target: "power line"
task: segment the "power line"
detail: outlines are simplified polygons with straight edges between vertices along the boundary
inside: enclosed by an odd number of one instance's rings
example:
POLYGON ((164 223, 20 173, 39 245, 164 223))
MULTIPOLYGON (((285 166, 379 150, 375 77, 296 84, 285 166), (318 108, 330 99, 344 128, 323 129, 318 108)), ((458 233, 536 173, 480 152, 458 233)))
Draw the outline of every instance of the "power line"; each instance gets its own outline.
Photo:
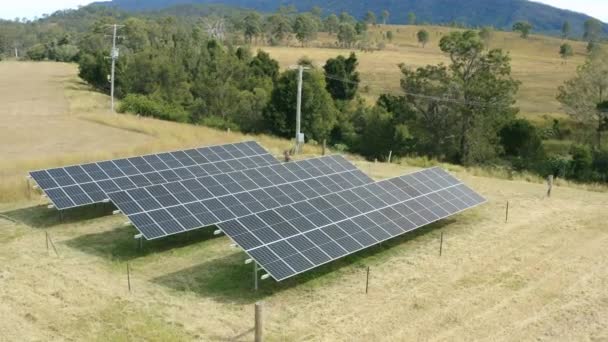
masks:
MULTIPOLYGON (((490 102, 467 101, 459 99, 429 95, 417 93, 409 92, 402 90, 401 94, 419 98, 441 102, 452 103, 485 107, 490 105, 495 104, 495 102, 489 103, 490 102)), ((326 78, 350 84, 358 85, 361 83, 345 79, 335 75, 331 75, 325 74, 326 78)), ((393 92, 393 90, 375 85, 373 85, 382 90, 389 92, 393 92)))

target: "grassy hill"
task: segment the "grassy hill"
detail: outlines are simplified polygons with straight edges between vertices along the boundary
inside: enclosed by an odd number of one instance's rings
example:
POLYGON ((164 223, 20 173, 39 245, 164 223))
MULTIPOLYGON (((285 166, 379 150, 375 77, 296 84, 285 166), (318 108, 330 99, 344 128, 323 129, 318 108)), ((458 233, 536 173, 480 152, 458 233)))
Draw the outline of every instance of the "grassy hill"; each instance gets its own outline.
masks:
MULTIPOLYGON (((357 340, 607 340, 608 296, 604 288, 608 280, 608 232, 603 225, 608 219, 606 194, 563 185, 555 188, 551 199, 544 198, 545 186, 523 180, 500 180, 472 170, 446 165, 449 170, 490 200, 486 205, 281 283, 262 281, 260 292, 252 292, 252 267, 244 264, 245 254, 230 247, 227 237, 213 237, 213 228, 145 244, 143 251, 137 251, 133 228, 124 226, 125 217, 110 215, 112 208, 102 206, 70 211, 63 220, 31 191, 29 199, 24 176, 27 169, 173 148, 254 139, 278 155, 291 142, 264 136, 250 137, 201 127, 107 113, 108 97, 92 92, 77 79, 75 66, 56 63, 0 63, 0 101, 10 104, 11 111, 0 111, 0 136, 15 130, 10 146, 0 150, 0 266, 0 336, 5 340, 182 341, 252 340, 253 303, 263 300, 265 311, 265 336, 269 341, 320 340, 324 341, 357 340), (439 235, 444 234, 443 256, 438 257, 439 235), (369 294, 365 294, 366 267, 370 267, 369 294), (131 292, 127 288, 127 262, 131 270, 131 292), (46 233, 57 249, 45 248, 46 233), (74 140, 74 134, 87 134, 86 142, 74 140), (505 204, 509 200, 510 218, 505 222, 505 204), (119 134, 108 140, 108 132, 119 134)), ((409 159, 393 164, 364 162, 349 156, 364 170, 377 179, 403 174, 424 164, 409 159)), ((318 155, 319 149, 307 145, 306 156, 318 155)))
MULTIPOLYGON (((383 9, 391 12, 389 23, 403 24, 408 22, 408 12, 416 13, 418 23, 456 23, 472 26, 492 26, 504 29, 511 29, 513 23, 523 20, 532 23, 537 31, 554 34, 558 34, 564 22, 569 21, 572 26, 574 34, 578 35, 582 34, 583 22, 591 17, 586 15, 556 8, 540 3, 523 0, 462 0, 458 1, 440 0, 389 0, 373 1, 369 0, 361 1, 350 0, 344 1, 326 1, 312 0, 290 1, 268 0, 224 0, 221 4, 270 12, 276 11, 281 5, 294 5, 299 11, 308 11, 316 6, 320 8, 326 13, 340 13, 345 11, 358 18, 363 18, 367 11, 373 11, 379 18, 383 9)), ((216 4, 215 0, 149 0, 144 2, 136 0, 114 0, 110 2, 101 2, 95 3, 131 11, 158 10, 177 5, 192 4, 216 4)))
MULTIPOLYGON (((399 93, 401 74, 397 65, 401 63, 411 67, 420 67, 428 64, 449 63, 449 59, 440 51, 438 44, 441 37, 449 32, 457 29, 433 26, 415 26, 382 25, 370 28, 370 40, 382 41, 382 34, 392 30, 395 38, 382 51, 366 52, 333 48, 337 37, 320 34, 317 40, 302 49, 296 41, 290 47, 278 47, 260 46, 259 48, 269 52, 284 67, 295 64, 300 57, 305 56, 313 60, 316 65, 322 66, 326 60, 340 54, 347 55, 352 51, 356 52, 360 61, 359 65, 362 81, 362 88, 370 88, 362 94, 372 101, 383 93, 399 93), (430 34, 430 41, 424 48, 417 42, 416 33, 425 28, 430 34)), ((542 122, 544 117, 554 117, 563 118, 564 114, 555 98, 558 86, 574 75, 577 66, 584 62, 586 54, 586 43, 576 41, 568 41, 574 48, 575 56, 565 62, 559 55, 559 46, 565 42, 561 39, 540 35, 532 35, 527 39, 522 39, 518 34, 507 32, 494 32, 490 44, 490 48, 500 48, 509 52, 512 58, 513 75, 522 82, 518 96, 518 102, 522 116, 542 122)))

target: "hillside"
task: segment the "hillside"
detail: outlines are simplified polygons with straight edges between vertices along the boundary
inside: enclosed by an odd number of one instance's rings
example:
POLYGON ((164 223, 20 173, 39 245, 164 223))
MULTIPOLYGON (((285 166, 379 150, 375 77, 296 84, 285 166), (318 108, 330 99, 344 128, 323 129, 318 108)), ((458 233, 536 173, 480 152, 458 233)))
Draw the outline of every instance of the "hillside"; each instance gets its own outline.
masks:
MULTIPOLYGON (((582 42, 569 41, 576 54, 565 63, 558 53, 562 39, 533 34, 529 39, 521 39, 518 34, 507 32, 495 32, 489 44, 491 48, 499 48, 509 51, 512 60, 513 74, 516 79, 522 82, 517 98, 521 116, 541 123, 544 117, 565 118, 565 114, 556 98, 558 86, 574 75, 577 66, 583 63, 586 55, 586 44, 582 42)), ((438 48, 440 38, 457 29, 433 26, 383 25, 370 29, 369 34, 372 39, 382 40, 382 32, 390 31, 394 32, 394 39, 387 46, 385 50, 368 53, 357 52, 363 88, 362 95, 373 102, 383 93, 401 94, 400 81, 401 75, 397 65, 403 63, 414 68, 430 64, 449 63, 449 58, 438 48), (422 47, 417 41, 416 34, 422 27, 430 33, 430 40, 426 47, 422 47)), ((303 55, 309 58, 318 66, 323 65, 327 59, 351 53, 350 49, 324 48, 335 42, 335 37, 321 33, 310 47, 258 46, 266 51, 285 68, 293 64, 303 55)))
MULTIPOLYGON (((294 1, 270 0, 224 0, 221 4, 270 12, 275 11, 282 5, 294 4, 299 11, 306 11, 316 6, 320 7, 325 13, 340 13, 345 11, 361 19, 368 10, 376 13, 378 17, 383 10, 390 11, 389 23, 398 24, 407 23, 408 12, 414 12, 419 23, 458 23, 470 26, 492 26, 503 29, 510 29, 515 22, 522 20, 528 21, 533 24, 537 32, 555 34, 559 33, 564 22, 569 21, 572 27, 574 35, 581 35, 584 21, 591 17, 583 14, 555 8, 547 5, 524 0, 463 0, 459 1, 443 0, 354 0, 336 1, 308 0, 294 1)), ((157 10, 177 5, 190 4, 215 4, 218 0, 151 0, 147 1, 129 0, 113 0, 109 2, 100 2, 96 3, 131 11, 138 11, 157 10)), ((608 33, 608 27, 604 28, 608 33)))
MULTIPOLYGON (((135 228, 124 226, 124 216, 112 215, 109 207, 84 208, 67 212, 63 221, 32 192, 31 198, 8 199, 0 197, 0 339, 10 341, 253 341, 253 303, 264 301, 264 335, 268 341, 412 341, 416 340, 445 341, 462 340, 523 341, 602 341, 608 339, 608 267, 608 233, 604 224, 608 219, 607 194, 557 185, 550 199, 544 197, 546 186, 519 180, 503 180, 477 175, 458 166, 443 165, 489 200, 485 205, 281 283, 261 280, 259 292, 252 291, 252 266, 244 264, 247 255, 231 247, 228 237, 214 237, 212 228, 144 244, 143 251, 138 251, 134 240, 135 228), (509 221, 505 222, 505 202, 510 201, 509 221), (366 267, 370 267, 369 290, 366 295, 366 267), (441 233, 444 237, 441 258, 438 252, 441 233), (45 234, 54 243, 45 250, 45 234)), ((0 100, 10 104, 11 111, 0 111, 3 122, 0 133, 18 129, 11 142, 19 156, 0 150, 0 171, 15 172, 21 182, 18 189, 25 193, 25 169, 153 151, 254 139, 277 155, 291 143, 287 140, 262 136, 253 137, 206 128, 126 115, 111 115, 105 109, 109 98, 91 91, 78 80, 75 66, 57 63, 0 62, 0 100), (31 140, 44 131, 45 143, 59 146, 40 155, 41 144, 31 140), (49 130, 39 128, 42 120, 65 126, 49 130), (74 133, 89 135, 89 145, 73 138, 74 133), (113 127, 118 137, 109 135, 103 128, 113 127), (21 159, 32 158, 26 165, 21 159)), ((416 170, 412 163, 366 163, 349 156, 360 168, 378 180, 416 170)), ((317 155, 319 151, 307 145, 306 156, 317 155)), ((8 178, 0 174, 0 195, 6 194, 1 186, 8 178)))

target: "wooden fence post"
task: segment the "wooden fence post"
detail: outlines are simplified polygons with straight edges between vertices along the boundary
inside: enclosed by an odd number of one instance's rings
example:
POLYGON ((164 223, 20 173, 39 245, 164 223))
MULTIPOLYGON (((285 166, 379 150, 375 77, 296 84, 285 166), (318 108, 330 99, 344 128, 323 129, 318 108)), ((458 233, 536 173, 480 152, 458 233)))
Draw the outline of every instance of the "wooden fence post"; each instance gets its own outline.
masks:
POLYGON ((131 288, 130 275, 130 266, 128 262, 127 263, 127 272, 128 288, 129 292, 131 292, 131 288))
POLYGON ((263 313, 262 309, 263 307, 263 303, 261 302, 256 302, 255 305, 255 337, 254 341, 257 342, 262 342, 263 340, 263 313))
POLYGON ((370 268, 368 265, 367 269, 366 278, 366 287, 365 291, 366 295, 368 293, 369 281, 370 268))
POLYGON ((47 245, 49 242, 54 251, 57 257, 58 256, 60 255, 58 253, 56 247, 52 239, 48 234, 48 231, 47 234, 47 245))
POLYGON ((443 232, 441 232, 440 239, 440 246, 439 255, 441 258, 442 254, 443 238, 443 232))
POLYGON ((323 139, 322 150, 322 155, 325 156, 326 152, 326 139, 323 139))

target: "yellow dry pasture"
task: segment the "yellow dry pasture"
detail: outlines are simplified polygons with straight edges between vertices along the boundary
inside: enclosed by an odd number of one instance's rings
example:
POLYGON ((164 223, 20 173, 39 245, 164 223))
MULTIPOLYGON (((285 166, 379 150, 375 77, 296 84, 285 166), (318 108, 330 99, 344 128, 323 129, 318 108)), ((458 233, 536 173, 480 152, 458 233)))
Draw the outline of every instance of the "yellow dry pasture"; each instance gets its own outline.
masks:
MULTIPOLYGON (((212 229, 144 244, 143 252, 136 249, 133 227, 124 227, 125 217, 109 215, 112 208, 100 207, 69 211, 63 221, 39 199, 28 199, 23 175, 30 169, 198 145, 256 139, 276 155, 290 146, 289 141, 263 136, 250 137, 201 127, 106 113, 107 97, 91 92, 76 79, 73 65, 41 63, 0 64, 0 71, 18 70, 10 77, 28 79, 1 93, 14 109, 2 112, 2 134, 18 128, 16 122, 31 122, 31 130, 20 128, 10 141, 3 141, 0 170, 0 340, 185 341, 252 340, 253 305, 257 300, 265 303, 265 335, 269 341, 470 340, 608 340, 608 295, 605 290, 608 279, 608 232, 603 224, 608 218, 606 194, 558 185, 551 199, 544 198, 545 185, 518 180, 500 180, 487 177, 488 171, 445 166, 489 199, 488 204, 280 284, 270 280, 263 281, 259 293, 252 292, 252 265, 244 265, 245 255, 230 247, 227 237, 213 238, 212 229), (50 148, 69 142, 68 131, 88 136, 67 148, 50 148), (365 267, 371 267, 369 294, 365 295, 365 267), (439 235, 443 231, 445 239, 443 257, 438 257, 439 235), (510 221, 504 222, 505 202, 510 202, 510 221), (131 270, 131 293, 128 289, 126 271, 127 262, 131 270), (46 235, 52 242, 46 250, 46 235), (44 130, 46 126, 66 127, 44 130)), ((421 159, 406 160, 401 164, 385 165, 354 160, 364 170, 377 179, 397 175, 434 162, 421 159)), ((319 149, 307 146, 306 155, 319 154, 319 149)))
MULTIPOLYGON (((0 340, 185 341, 252 340, 253 303, 263 300, 265 307, 265 335, 269 341, 470 340, 608 340, 608 267, 607 194, 558 185, 551 199, 544 198, 545 185, 518 180, 501 180, 485 177, 489 171, 446 167, 489 199, 488 204, 282 283, 264 280, 258 293, 252 291, 252 267, 244 264, 245 255, 231 247, 227 237, 215 238, 211 229, 145 244, 143 251, 138 251, 133 237, 136 231, 124 225, 125 217, 110 215, 111 208, 101 206, 70 211, 63 221, 39 199, 27 199, 23 175, 28 169, 174 148, 255 138, 277 155, 290 145, 289 141, 263 136, 250 137, 199 127, 104 112, 107 97, 91 92, 76 81, 74 67, 59 64, 27 63, 10 66, 23 67, 18 77, 56 66, 62 82, 52 84, 53 76, 44 78, 38 92, 55 92, 39 107, 14 102, 19 117, 25 108, 44 113, 44 108, 77 109, 64 115, 76 121, 63 121, 65 128, 50 130, 43 137, 48 144, 61 144, 70 128, 91 137, 71 150, 51 149, 37 155, 38 145, 27 140, 40 138, 36 131, 25 131, 12 142, 25 159, 11 159, 3 152, 0 168, 0 340), (443 257, 438 257, 439 233, 445 233, 443 257), (369 294, 365 295, 365 268, 371 269, 369 294), (103 142, 104 133, 117 130, 115 141, 103 142), (510 220, 505 223, 505 202, 510 201, 510 220), (126 276, 127 262, 131 270, 131 293, 126 276), (47 251, 45 239, 48 233, 51 242, 47 251)), ((365 171, 378 179, 402 174, 433 161, 407 159, 401 164, 376 164, 354 160, 365 171)), ((14 127, 11 118, 2 117, 3 127, 14 127)), ((16 93, 29 91, 30 85, 25 81, 16 93)), ((306 155, 318 154, 318 148, 307 147, 306 155)))
MULTIPOLYGON (((224 132, 201 126, 196 126, 127 115, 113 114, 109 111, 109 97, 93 91, 77 77, 77 65, 47 62, 0 62, 0 145, 0 202, 23 200, 29 196, 25 176, 31 170, 154 152, 253 139, 259 141, 277 155, 290 146, 290 141, 266 136, 245 136, 241 134, 224 132)), ((307 146, 305 152, 318 151, 315 147, 307 146)))
MULTIPOLYGON (((263 300, 265 311, 265 335, 269 341, 346 341, 559 340, 608 340, 608 295, 605 290, 608 279, 608 232, 604 224, 608 218, 606 194, 563 187, 555 188, 552 199, 544 198, 544 185, 473 176, 465 172, 456 172, 457 176, 487 197, 490 202, 477 208, 284 282, 262 281, 260 292, 252 292, 252 267, 243 263, 247 255, 232 248, 227 237, 213 237, 213 228, 177 238, 145 243, 143 252, 137 252, 133 228, 123 226, 124 217, 108 215, 112 209, 87 209, 68 212, 64 222, 60 222, 57 213, 33 201, 16 204, 0 204, 0 316, 0 336, 7 340, 180 341, 252 340, 253 303, 263 300), (58 252, 45 248, 45 234, 49 235, 58 252), (443 256, 438 256, 439 234, 444 233, 443 256), (366 267, 370 267, 369 294, 365 294, 366 267), (127 289, 127 262, 131 270, 131 292, 127 289), (510 203, 509 221, 505 223, 505 201, 510 203)), ((394 165, 377 164, 371 167, 374 174, 383 177, 401 174, 413 168, 394 165)))
MULTIPOLYGON (((320 68, 329 59, 341 54, 346 56, 352 52, 356 52, 358 57, 362 82, 361 88, 369 87, 369 92, 364 94, 371 102, 382 93, 399 93, 401 75, 398 65, 402 63, 413 68, 430 64, 449 63, 449 58, 441 52, 438 46, 439 40, 447 33, 456 29, 432 26, 382 26, 370 28, 370 36, 372 40, 381 41, 381 34, 392 30, 395 38, 383 51, 365 52, 347 49, 327 48, 336 40, 335 36, 320 34, 318 40, 311 43, 311 47, 275 47, 263 46, 259 47, 278 60, 283 68, 297 63, 298 59, 304 56, 309 57, 320 68), (422 28, 430 32, 430 41, 424 48, 416 41, 416 32, 422 28)), ((582 42, 568 41, 574 48, 575 56, 565 61, 559 56, 559 48, 564 41, 557 38, 537 35, 533 35, 528 39, 522 39, 516 34, 508 32, 494 32, 489 48, 500 48, 509 52, 512 58, 513 77, 522 82, 518 96, 518 102, 522 115, 534 119, 540 119, 545 115, 552 117, 563 117, 563 111, 555 98, 558 86, 573 76, 577 66, 584 61, 586 45, 582 42)))

